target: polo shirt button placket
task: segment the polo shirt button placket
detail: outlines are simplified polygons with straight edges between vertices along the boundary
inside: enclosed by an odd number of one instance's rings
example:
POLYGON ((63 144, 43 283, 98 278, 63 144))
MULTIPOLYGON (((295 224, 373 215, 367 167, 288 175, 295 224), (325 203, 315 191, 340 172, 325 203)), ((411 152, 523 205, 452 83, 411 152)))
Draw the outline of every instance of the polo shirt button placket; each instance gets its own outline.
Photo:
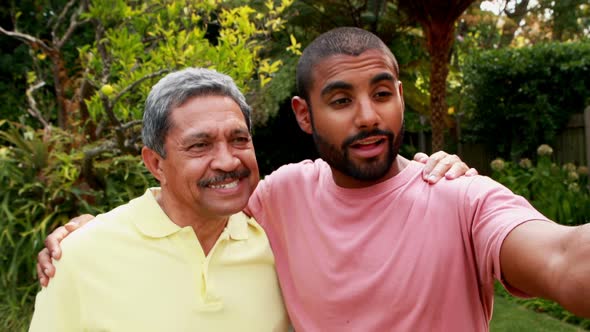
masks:
POLYGON ((208 270, 209 264, 213 258, 217 247, 229 238, 227 227, 220 236, 218 240, 209 253, 209 255, 205 256, 201 264, 201 272, 202 292, 203 310, 208 311, 217 311, 223 309, 223 302, 212 292, 209 280, 208 270))

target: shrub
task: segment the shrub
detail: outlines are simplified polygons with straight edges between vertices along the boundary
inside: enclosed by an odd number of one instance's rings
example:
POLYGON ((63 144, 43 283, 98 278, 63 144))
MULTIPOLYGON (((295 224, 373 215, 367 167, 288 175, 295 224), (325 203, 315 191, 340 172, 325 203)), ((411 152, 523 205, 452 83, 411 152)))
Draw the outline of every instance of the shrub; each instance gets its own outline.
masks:
POLYGON ((503 160, 499 158, 491 162, 493 173, 492 177, 509 188, 515 193, 524 197, 538 210, 551 219, 566 225, 580 225, 590 221, 590 194, 588 186, 588 168, 584 166, 578 167, 570 163, 559 166, 551 162, 552 149, 547 145, 541 145, 537 150, 538 158, 535 165, 529 158, 523 158, 517 163, 503 160))
POLYGON ((590 101, 590 41, 574 43, 551 43, 516 49, 504 49, 473 53, 466 61, 464 72, 463 110, 467 117, 463 123, 465 139, 485 144, 492 153, 506 159, 517 160, 523 156, 531 155, 539 144, 546 142, 552 143, 555 137, 563 128, 573 113, 581 113, 590 101))

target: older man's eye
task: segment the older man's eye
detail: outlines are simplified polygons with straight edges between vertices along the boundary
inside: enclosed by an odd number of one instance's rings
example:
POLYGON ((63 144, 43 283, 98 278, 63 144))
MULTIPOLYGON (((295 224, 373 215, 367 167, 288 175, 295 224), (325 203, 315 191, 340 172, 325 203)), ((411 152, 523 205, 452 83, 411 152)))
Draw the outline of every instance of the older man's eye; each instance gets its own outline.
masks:
POLYGON ((195 143, 190 146, 189 149, 203 149, 208 147, 209 145, 209 143, 205 142, 197 142, 199 143, 195 143))
POLYGON ((246 136, 242 136, 238 137, 235 137, 233 140, 234 144, 238 144, 243 145, 249 143, 251 140, 251 138, 246 136))

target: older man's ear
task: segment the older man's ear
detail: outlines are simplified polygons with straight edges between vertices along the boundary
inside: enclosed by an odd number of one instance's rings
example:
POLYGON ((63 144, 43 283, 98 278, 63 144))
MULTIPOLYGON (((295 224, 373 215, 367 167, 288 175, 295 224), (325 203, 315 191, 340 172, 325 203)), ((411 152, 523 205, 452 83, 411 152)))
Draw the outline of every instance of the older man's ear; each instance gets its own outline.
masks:
POLYGON ((162 184, 165 178, 162 167, 162 162, 164 158, 160 156, 157 152, 149 148, 144 146, 142 149, 141 153, 143 161, 146 167, 155 178, 162 184))

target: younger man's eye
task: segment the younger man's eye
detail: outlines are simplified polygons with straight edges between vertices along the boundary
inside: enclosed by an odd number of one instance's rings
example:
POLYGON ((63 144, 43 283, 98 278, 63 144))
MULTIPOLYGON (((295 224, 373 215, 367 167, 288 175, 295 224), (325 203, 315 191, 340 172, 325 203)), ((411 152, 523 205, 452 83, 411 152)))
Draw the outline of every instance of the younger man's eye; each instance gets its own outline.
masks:
POLYGON ((389 91, 380 91, 376 93, 376 97, 380 98, 392 96, 394 94, 389 91))
POLYGON ((340 105, 344 105, 350 103, 350 99, 348 98, 338 98, 340 99, 336 99, 330 102, 330 104, 336 106, 340 105))

